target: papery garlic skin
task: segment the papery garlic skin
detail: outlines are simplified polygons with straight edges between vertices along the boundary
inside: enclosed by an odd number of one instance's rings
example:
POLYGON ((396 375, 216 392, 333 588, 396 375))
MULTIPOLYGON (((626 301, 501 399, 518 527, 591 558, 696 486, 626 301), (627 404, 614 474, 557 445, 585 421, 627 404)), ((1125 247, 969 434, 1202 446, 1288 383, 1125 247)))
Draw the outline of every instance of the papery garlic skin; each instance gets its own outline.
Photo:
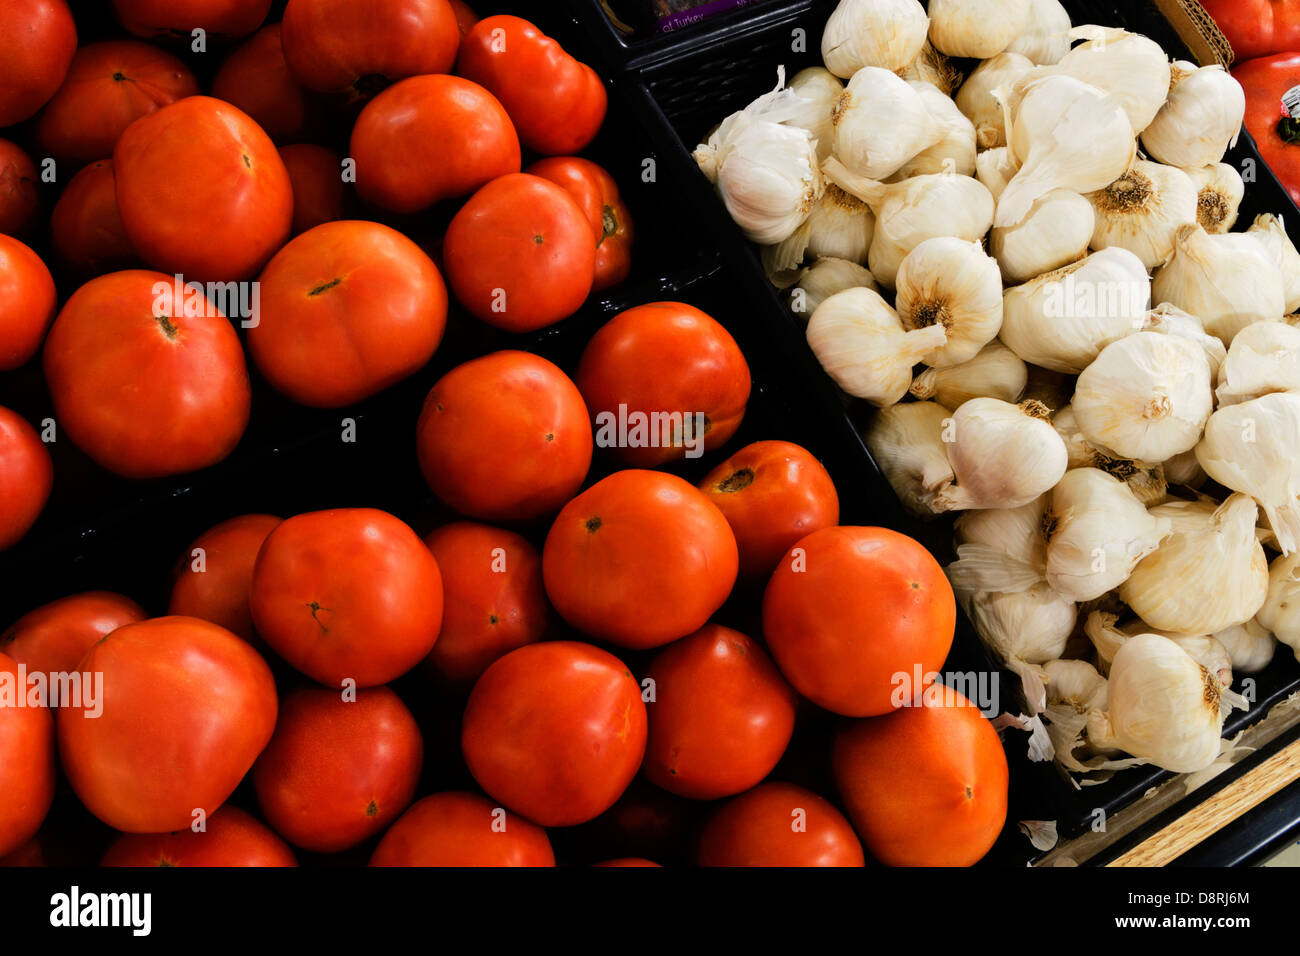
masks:
POLYGON ((1095 211, 1088 199, 1068 190, 1057 188, 1036 200, 1028 215, 1015 226, 992 228, 989 240, 990 250, 998 261, 1005 281, 1010 284, 1022 283, 1078 261, 1087 255, 1095 230, 1095 211))
POLYGON ((1090 245, 1096 250, 1118 245, 1136 254, 1148 271, 1162 265, 1173 252, 1175 234, 1182 225, 1197 223, 1198 192, 1190 177, 1176 168, 1138 159, 1125 174, 1105 188, 1087 196, 1096 211, 1096 226, 1090 245))
POLYGON ((1228 149, 1236 144, 1245 114, 1245 95, 1239 82, 1222 66, 1217 64, 1201 67, 1186 61, 1177 61, 1174 66, 1172 87, 1167 100, 1149 126, 1141 131, 1142 143, 1148 153, 1160 162, 1179 167, 1201 167, 1218 163, 1228 149))
POLYGON ((1258 216, 1247 232, 1261 240, 1282 274, 1286 301, 1286 312, 1291 313, 1300 308, 1300 254, 1286 232, 1283 221, 1280 217, 1268 214, 1258 216))
POLYGON ((1300 328, 1277 322, 1263 322, 1248 326, 1236 335, 1223 363, 1216 392, 1220 406, 1237 404, 1275 392, 1300 391, 1300 328))
POLYGON ((931 114, 925 100, 917 90, 892 72, 876 67, 864 67, 853 74, 832 111, 832 122, 834 129, 833 155, 856 175, 872 180, 882 180, 894 174, 907 162, 939 141, 945 131, 931 114))
POLYGON ((1165 500, 1168 486, 1162 465, 1118 457, 1104 449, 1098 448, 1084 436, 1078 425, 1072 405, 1067 404, 1055 413, 1052 420, 1053 426, 1066 444, 1069 468, 1096 468, 1122 482, 1145 509, 1165 500))
POLYGON ((892 71, 900 70, 912 62, 925 44, 929 23, 926 11, 917 0, 841 0, 827 22, 821 41, 821 51, 826 67, 838 77, 849 78, 862 67, 873 66, 892 71))
POLYGON ((1013 508, 1031 501, 1054 486, 1066 471, 1067 455, 1064 443, 1046 418, 1046 409, 1033 403, 1014 405, 992 398, 975 398, 954 411, 950 431, 946 433, 948 458, 955 476, 955 484, 941 490, 934 498, 934 509, 944 511, 983 508, 1013 508))
POLYGON ((814 137, 819 160, 823 161, 831 155, 834 143, 833 109, 843 91, 843 85, 834 74, 822 67, 809 67, 796 74, 790 82, 789 88, 808 104, 798 115, 786 120, 785 124, 804 128, 814 137))
POLYGON ((905 332, 897 314, 878 293, 864 288, 855 288, 834 295, 824 301, 810 318, 806 333, 809 344, 824 369, 845 392, 880 406, 894 404, 905 396, 911 383, 911 370, 922 356, 943 345, 946 339, 946 330, 940 325, 905 332))
POLYGON ((975 171, 977 150, 975 128, 957 107, 953 100, 928 81, 908 81, 909 85, 920 94, 932 118, 940 130, 940 137, 935 144, 923 150, 907 161, 891 176, 892 180, 902 180, 919 175, 943 173, 971 176, 975 171))
POLYGON ((948 56, 985 59, 1003 52, 1028 25, 1030 14, 1030 0, 929 0, 928 11, 930 18, 929 39, 936 49, 948 56))
POLYGON ((1221 368, 1227 356, 1227 349, 1221 340, 1205 331, 1199 319, 1168 303, 1161 303, 1149 311, 1141 330, 1176 336, 1193 342, 1201 348, 1209 364, 1212 381, 1217 382, 1221 368))
POLYGON ((1025 56, 1037 65, 1050 65, 1058 63, 1070 49, 1071 20, 1067 12, 1058 0, 1030 0, 1029 17, 1023 29, 1006 50, 1025 56))
POLYGON ((1296 658, 1300 661, 1300 552, 1276 558, 1270 568, 1267 599, 1257 615, 1258 624, 1272 632, 1278 641, 1289 646, 1295 653, 1296 658))
POLYGON ((976 178, 989 189, 995 200, 999 197, 1019 169, 1019 163, 1006 145, 980 151, 976 157, 976 178))
POLYGON ((971 593, 982 591, 1004 593, 1022 591, 1045 581, 1047 562, 1046 542, 1043 533, 1044 516, 1049 497, 1045 495, 1016 508, 975 510, 960 513, 954 523, 954 545, 957 558, 945 570, 954 588, 971 593))
POLYGON ((927 39, 921 50, 910 64, 901 71, 897 71, 902 78, 908 81, 922 81, 931 85, 951 99, 964 78, 962 72, 952 64, 948 57, 934 49, 927 39))
POLYGON ((866 204, 830 183, 825 192, 810 214, 808 221, 809 233, 805 255, 814 258, 839 258, 862 264, 866 262, 875 223, 874 215, 866 204))
POLYGON ((1234 673, 1249 674, 1257 673, 1267 667, 1274 655, 1278 643, 1271 632, 1259 624, 1257 618, 1240 625, 1232 626, 1213 635, 1224 647, 1228 653, 1234 673))
POLYGON ((873 459, 907 511, 915 516, 932 517, 936 513, 932 507, 933 495, 952 482, 954 476, 946 454, 943 434, 951 419, 952 412, 933 401, 921 401, 895 405, 882 409, 875 417, 863 437, 873 459))
POLYGON ((868 269, 856 263, 836 258, 821 258, 802 270, 790 295, 789 306, 792 313, 806 321, 826 299, 835 294, 853 288, 865 288, 878 292, 874 278, 868 269))
POLYGON ((940 369, 928 368, 917 374, 909 390, 910 394, 919 399, 933 399, 948 408, 956 408, 975 397, 994 397, 1013 404, 1019 401, 1027 385, 1028 371, 1025 363, 999 340, 993 339, 975 356, 966 362, 940 369))
POLYGON ((905 257, 896 276, 896 307, 904 328, 911 330, 940 324, 947 332, 946 340, 941 347, 921 358, 924 363, 937 368, 953 366, 974 358, 985 345, 996 337, 1001 326, 1003 302, 1000 272, 996 261, 984 253, 980 243, 949 237, 939 237, 923 241, 905 257))
POLYGON ((1060 659, 1043 664, 1047 679, 1048 699, 1050 703, 1068 705, 1083 713, 1092 710, 1104 710, 1108 699, 1108 682, 1093 665, 1085 661, 1060 659))
POLYGON ((1015 660, 1030 664, 1042 664, 1059 658, 1074 628, 1077 612, 1074 604, 1041 583, 1021 591, 1002 593, 977 592, 964 598, 973 624, 985 643, 1005 661, 1015 660))
POLYGON ((988 149, 1007 145, 1004 108, 994 95, 994 90, 1009 89, 1021 78, 1033 70, 1034 64, 1028 58, 1016 53, 1002 53, 979 64, 960 88, 954 98, 959 109, 975 126, 979 149, 988 149))
POLYGON ((1198 189, 1198 222, 1208 234, 1226 234, 1236 222, 1240 205, 1244 197, 1245 187, 1241 176, 1233 166, 1223 163, 1217 163, 1203 167, 1183 169, 1198 189))
POLYGON ((1147 128, 1165 104, 1171 83, 1171 71, 1168 59, 1162 48, 1149 38, 1117 28, 1085 25, 1070 30, 1070 39, 1087 38, 1087 42, 1078 45, 1065 54, 1051 70, 1059 75, 1067 75, 1112 95, 1123 108, 1135 135, 1147 128))

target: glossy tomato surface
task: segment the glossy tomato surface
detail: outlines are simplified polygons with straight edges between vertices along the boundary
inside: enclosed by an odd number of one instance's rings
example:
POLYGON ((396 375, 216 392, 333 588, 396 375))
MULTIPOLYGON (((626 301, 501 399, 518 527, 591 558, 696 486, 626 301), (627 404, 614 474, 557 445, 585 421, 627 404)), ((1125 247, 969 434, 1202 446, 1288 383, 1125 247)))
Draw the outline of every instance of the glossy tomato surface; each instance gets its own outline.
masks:
POLYGON ((727 802, 711 818, 700 835, 697 862, 703 866, 834 867, 861 867, 865 861, 862 845, 849 822, 829 801, 808 790, 788 783, 772 782, 763 784, 727 802))
POLYGON ((285 61, 281 44, 281 26, 277 23, 265 26, 237 48, 224 60, 212 83, 211 95, 232 104, 248 115, 277 143, 295 143, 307 135, 314 121, 315 105, 310 96, 291 74, 285 61))
POLYGON ((50 221, 51 239, 58 258, 76 274, 89 277, 127 268, 137 263, 135 255, 122 223, 117 203, 115 178, 111 159, 104 159, 90 163, 77 172, 64 188, 53 210, 50 221))
POLYGON ((555 866, 555 857, 545 830, 516 814, 509 814, 481 795, 453 791, 434 794, 415 803, 385 834, 370 861, 371 866, 435 867, 550 867, 555 866))
POLYGON ((238 807, 226 805, 208 818, 202 831, 189 828, 170 833, 150 834, 124 834, 116 839, 100 862, 102 867, 295 867, 297 863, 292 851, 272 830, 238 807))
POLYGON ((348 195, 342 180, 342 159, 330 150, 313 144, 296 144, 280 147, 279 152, 288 172, 293 189, 294 205, 292 232, 295 236, 324 223, 344 219, 348 195))
POLYGON ((50 807, 54 795, 55 772, 54 722, 50 710, 43 706, 25 706, 26 688, 19 683, 19 663, 0 652, 0 677, 11 691, 24 694, 24 703, 20 707, 16 699, 0 707, 0 792, 5 796, 0 802, 0 856, 5 856, 23 846, 39 829, 50 807))
POLYGON ((44 508, 53 486, 53 466, 49 453, 36 430, 21 416, 9 409, 0 406, 0 552, 17 543, 35 522, 44 508))
POLYGON ((77 46, 77 34, 72 14, 65 0, 3 0, 0 4, 0 104, 0 127, 11 126, 32 116, 54 95, 67 73, 77 46))
POLYGON ((26 244, 8 235, 0 235, 0 372, 10 371, 27 363, 37 352, 55 315, 56 293, 53 277, 41 258, 26 244))
POLYGON ((249 596, 254 565, 261 545, 282 519, 274 515, 250 514, 229 519, 209 529, 195 539, 182 555, 170 597, 168 613, 199 618, 221 626, 250 642, 256 641, 249 605, 249 596))
POLYGON ((39 199, 37 191, 38 173, 35 165, 31 158, 21 147, 7 139, 0 139, 0 233, 8 235, 22 235, 33 225, 39 206, 39 199))
POLYGON ((604 168, 582 157, 549 157, 532 164, 526 172, 549 180, 566 189, 580 205, 593 227, 598 243, 593 291, 600 291, 622 282, 631 270, 634 227, 632 218, 613 178, 604 168))
POLYGON ((1300 203, 1300 122, 1283 115, 1282 97, 1300 84, 1300 51, 1292 51, 1248 61, 1235 67, 1231 74, 1240 82, 1246 97, 1245 126, 1255 140, 1261 155, 1295 202, 1300 203))
POLYGON ((28 612, 0 635, 0 651, 26 666, 30 672, 55 673, 72 673, 91 648, 103 637, 122 626, 144 620, 147 615, 137 603, 124 595, 105 591, 90 591, 58 599, 28 612))
POLYGON ((131 33, 145 37, 180 35, 191 36, 194 29, 201 29, 210 34, 227 37, 245 36, 257 30, 265 19, 271 6, 271 0, 113 0, 113 6, 122 24, 131 33))

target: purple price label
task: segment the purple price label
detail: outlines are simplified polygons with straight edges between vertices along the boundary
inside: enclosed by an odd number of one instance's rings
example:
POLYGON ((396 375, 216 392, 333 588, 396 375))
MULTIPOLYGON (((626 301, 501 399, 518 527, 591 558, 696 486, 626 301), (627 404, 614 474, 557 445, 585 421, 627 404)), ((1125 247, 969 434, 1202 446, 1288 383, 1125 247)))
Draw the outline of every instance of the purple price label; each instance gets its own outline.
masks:
POLYGON ((755 0, 713 0, 690 9, 668 15, 658 21, 656 28, 657 32, 663 33, 670 32, 695 23, 707 17, 730 9, 747 5, 755 0))

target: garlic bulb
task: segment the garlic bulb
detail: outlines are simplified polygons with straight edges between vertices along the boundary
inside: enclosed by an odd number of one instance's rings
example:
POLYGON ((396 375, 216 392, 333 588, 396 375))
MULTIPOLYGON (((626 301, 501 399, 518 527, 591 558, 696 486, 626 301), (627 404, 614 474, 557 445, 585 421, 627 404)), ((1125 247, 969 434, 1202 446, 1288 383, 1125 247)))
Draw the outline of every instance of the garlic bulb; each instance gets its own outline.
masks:
POLYGON ((1223 364, 1216 393, 1220 406, 1236 404, 1276 392, 1300 391, 1300 329, 1284 323, 1264 322, 1248 326, 1236 335, 1223 364))
POLYGON ((999 340, 994 339, 968 361, 942 369, 928 368, 916 375, 909 390, 910 394, 919 399, 933 399, 948 408, 956 408, 975 397, 994 397, 1010 403, 1019 402, 1027 382, 1027 368, 1024 362, 999 340))
POLYGON ((1059 658, 1075 626, 1077 610, 1074 604, 1053 591, 1045 584, 1040 583, 1024 590, 1004 593, 974 592, 957 592, 958 598, 966 609, 977 632, 987 647, 1011 670, 1021 678, 1031 710, 1041 711, 1046 702, 1041 671, 1032 666, 1059 658))
POLYGON ((1209 479, 1197 460, 1194 449, 1170 458, 1160 466, 1163 470, 1165 480, 1169 486, 1181 486, 1192 489, 1198 489, 1209 479))
POLYGON ((957 558, 945 570, 954 588, 971 593, 982 591, 1011 593, 1025 590, 1045 580, 1047 555, 1042 523, 1049 496, 1045 495, 1016 508, 975 510, 961 513, 954 523, 954 542, 957 558))
POLYGON ((930 19, 929 40, 936 49, 949 56, 985 59, 1003 52, 1028 25, 1030 16, 1030 0, 929 0, 928 9, 930 19))
POLYGON ((950 99, 964 78, 962 72, 953 65, 949 58, 935 50, 927 40, 913 61, 898 74, 907 81, 921 81, 931 84, 950 99))
POLYGON ((1109 692, 1108 681, 1087 661, 1062 659, 1048 662, 1042 666, 1046 687, 1046 727, 1057 761, 1067 770, 1085 772, 1092 769, 1075 758, 1074 751, 1085 745, 1081 738, 1091 712, 1104 710, 1108 701, 1109 692))
POLYGON ((790 82, 789 88, 806 103, 798 115, 786 120, 786 124, 802 128, 808 131, 814 138, 819 161, 823 161, 831 155, 834 143, 833 109, 843 91, 843 85, 835 75, 821 67, 809 67, 796 74, 790 82))
POLYGON ((1005 291, 1001 339, 1026 362, 1065 374, 1078 374, 1091 364, 1104 347, 1140 328, 1148 312, 1150 285, 1145 268, 1134 254, 1121 248, 1109 248, 1092 254, 1078 262, 1005 291))
POLYGON ((902 260, 896 278, 896 307, 904 328, 912 330, 940 324, 948 336, 942 346, 921 358, 925 364, 938 368, 953 366, 972 359, 985 345, 996 337, 1001 326, 1003 302, 1000 273, 996 261, 984 253, 980 243, 949 237, 938 237, 921 242, 902 260))
POLYGON ((1163 264, 1173 252, 1174 236, 1179 226, 1197 222, 1198 193, 1190 178, 1179 169, 1138 159, 1125 174, 1105 188, 1087 196, 1096 210, 1096 225, 1091 244, 1094 249, 1118 246, 1135 253, 1149 271, 1163 264))
POLYGON ((1213 635, 1224 647, 1229 655, 1234 672, 1245 674, 1257 673, 1267 667, 1275 653, 1277 642, 1272 633, 1258 623, 1259 619, 1255 618, 1240 625, 1234 625, 1213 635))
POLYGON ((1160 162, 1179 167, 1201 167, 1220 162, 1227 149, 1236 144, 1244 120, 1245 98, 1241 85, 1223 66, 1216 64, 1200 67, 1186 61, 1178 61, 1174 65, 1168 98, 1148 127, 1140 131, 1143 145, 1148 153, 1160 162))
POLYGON ((1149 311, 1141 330, 1180 337, 1193 342, 1201 347, 1209 363, 1212 381, 1217 381, 1221 367, 1227 356, 1227 350, 1222 341, 1206 332, 1198 319, 1168 303, 1162 303, 1149 311))
POLYGON ((1300 552, 1276 558, 1270 569, 1267 599, 1257 615, 1258 623, 1272 632, 1279 641, 1289 646, 1300 661, 1300 552))
POLYGON ((994 90, 1009 89, 1021 78, 1033 70, 1034 64, 1028 58, 1017 53, 1001 53, 980 63, 956 93, 955 102, 961 111, 975 126, 978 145, 982 150, 1007 145, 1007 134, 1003 106, 994 95, 994 90))
POLYGON ((1067 12, 1058 0, 1030 0, 1029 17, 1022 31, 1008 48, 1009 52, 1021 54, 1036 64, 1049 65, 1058 63, 1070 49, 1070 38, 1071 22, 1067 12))
POLYGON ((1183 169, 1198 189, 1198 223, 1210 234, 1227 233, 1236 222, 1240 204, 1244 196, 1244 184, 1240 175, 1233 166, 1223 163, 1216 163, 1205 167, 1183 169))
POLYGON ((1155 272, 1151 291, 1157 302, 1168 302, 1199 318, 1206 331, 1230 345, 1233 337, 1246 326, 1261 321, 1280 321, 1285 313, 1285 294, 1282 276, 1261 242, 1251 236, 1240 234, 1209 235, 1198 225, 1185 225, 1175 233, 1175 250, 1168 262, 1155 272))
POLYGON ((1010 404, 997 399, 984 397, 970 400, 954 411, 950 430, 946 433, 948 457, 955 476, 955 483, 939 491, 934 500, 934 510, 945 511, 984 508, 1013 508, 1031 501, 1054 486, 1066 471, 1067 457, 1064 443, 1046 419, 1046 408, 1035 403, 1010 404))
POLYGON ((1223 688, 1218 680, 1174 642, 1164 637, 1150 633, 1132 636, 1117 650, 1110 670, 1106 711, 1092 711, 1086 728, 1089 742, 1100 748, 1117 748, 1172 772, 1189 773, 1206 768, 1218 757, 1224 715, 1234 706, 1245 708, 1245 702, 1236 694, 1223 688))
POLYGON ((831 113, 834 132, 833 155, 854 174, 873 180, 883 180, 896 172, 907 162, 939 141, 944 131, 931 114, 924 98, 916 89, 890 71, 876 67, 864 67, 853 74, 831 113))
POLYGON ((1136 150, 1132 125, 1118 100, 1096 88, 1067 75, 1052 75, 1029 82, 1014 114, 1008 142, 1022 166, 998 200, 995 224, 1006 228, 1022 221, 1038 198, 1060 187, 1084 194, 1103 188, 1123 174, 1134 161, 1136 150))
POLYGON ((1072 77, 1113 96, 1125 111, 1134 135, 1142 132, 1152 121, 1165 103, 1170 88, 1171 72, 1168 59, 1162 48, 1149 38, 1117 28, 1086 25, 1070 30, 1070 39, 1087 38, 1087 42, 1074 47, 1047 71, 1072 77))
POLYGON ((1051 505, 1044 517, 1043 527, 1046 540, 1046 581, 1062 596, 1077 602, 1094 600, 1123 583, 1139 561, 1151 553, 1170 532, 1169 522, 1150 515, 1123 482, 1095 468, 1077 468, 1067 472, 1051 493, 1051 505))
POLYGON ((1063 189, 1056 189, 1037 199, 1026 217, 1014 226, 993 228, 990 234, 990 249, 1000 265, 1003 277, 1009 283, 1020 283, 1075 262, 1086 256, 1095 231, 1095 214, 1092 204, 1079 194, 1063 189))
POLYGON ((1272 259, 1282 273, 1286 303, 1286 312, 1291 313, 1300 308, 1300 254, 1286 232, 1282 218, 1269 214, 1259 215, 1247 232, 1262 240, 1272 259))
POLYGON ((905 396, 910 385, 912 368, 925 355, 942 346, 947 337, 942 324, 905 332, 897 314, 878 293, 862 287, 838 293, 825 300, 811 317, 806 331, 808 343, 827 373, 849 394, 881 406, 893 404, 905 396))
POLYGON ((1226 646, 1211 635, 1180 635, 1149 628, 1144 622, 1137 620, 1121 628, 1117 624, 1118 616, 1113 613, 1094 611, 1088 615, 1084 627, 1085 633, 1092 643, 1097 654, 1099 671, 1103 674, 1108 673, 1115 654, 1123 643, 1140 633, 1153 633, 1173 641, 1198 663, 1215 676, 1223 687, 1231 686, 1233 678, 1233 664, 1226 646))
POLYGON ((874 278, 866 268, 856 263, 837 258, 821 258, 801 271, 796 284, 790 295, 789 306, 794 315, 808 319, 826 299, 839 292, 858 287, 878 291, 874 278))
POLYGON ((996 200, 1019 169, 1019 163, 1006 145, 980 151, 976 157, 976 169, 975 174, 981 183, 985 185, 996 200))
POLYGON ((1066 444, 1069 468, 1095 468, 1122 482, 1144 508, 1163 502, 1167 492, 1167 485, 1162 464, 1149 464, 1131 459, 1120 458, 1090 442, 1080 430, 1072 405, 1067 404, 1055 413, 1052 420, 1053 426, 1066 444))
POLYGON ((1121 599, 1150 626, 1181 634, 1210 634, 1251 619, 1263 604, 1268 589, 1268 569, 1263 550, 1256 538, 1254 501, 1242 494, 1233 494, 1211 515, 1188 513, 1181 523, 1171 521, 1173 531, 1152 554, 1141 560, 1120 588, 1121 599))
POLYGON ((1262 509, 1283 554, 1291 554, 1300 544, 1300 394, 1279 391, 1238 404, 1222 407, 1209 418, 1202 441, 1196 447, 1197 458, 1209 476, 1227 488, 1252 496, 1262 509))
POLYGON ((1158 463, 1196 446, 1213 408, 1212 383, 1209 364, 1202 349, 1192 341, 1180 337, 1140 331, 1109 344, 1079 376, 1072 405, 1080 429, 1089 442, 1120 457, 1158 463))
POLYGON ((917 0, 841 0, 827 22, 822 36, 821 51, 826 67, 837 76, 847 79, 864 66, 872 66, 894 71, 904 68, 914 60, 925 42, 928 26, 926 11, 917 0))
POLYGON ((976 136, 974 126, 960 111, 951 98, 927 81, 908 81, 909 85, 920 94, 932 118, 938 126, 941 135, 938 141, 906 162, 892 175, 891 180, 900 180, 923 174, 948 173, 969 176, 974 175, 976 160, 976 136))
POLYGON ((877 414, 863 437, 873 459, 907 511, 917 516, 933 516, 932 500, 936 492, 952 482, 954 475, 947 458, 943 436, 953 413, 931 400, 893 405, 883 409, 877 414))
POLYGON ((838 258, 861 264, 866 262, 875 223, 874 215, 865 203, 830 183, 821 197, 813 207, 805 223, 785 242, 764 249, 765 261, 770 276, 797 269, 806 258, 838 258))

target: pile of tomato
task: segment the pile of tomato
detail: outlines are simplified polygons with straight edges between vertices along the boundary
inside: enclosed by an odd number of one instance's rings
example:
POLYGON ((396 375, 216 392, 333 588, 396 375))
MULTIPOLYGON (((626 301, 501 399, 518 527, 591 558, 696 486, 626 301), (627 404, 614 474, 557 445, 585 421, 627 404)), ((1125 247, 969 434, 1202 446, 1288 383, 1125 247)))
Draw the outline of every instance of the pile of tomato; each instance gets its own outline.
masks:
MULTIPOLYGON (((524 347, 492 351, 454 366, 427 393, 410 446, 433 498, 459 518, 421 535, 401 516, 369 507, 233 516, 201 534, 183 554, 162 615, 107 590, 69 595, 24 614, 0 637, 0 864, 48 862, 56 790, 115 831, 104 865, 286 865, 335 853, 379 865, 554 865, 566 830, 657 837, 689 817, 689 862, 713 865, 971 864, 984 856, 1005 825, 1008 771, 997 733, 971 702, 928 685, 949 653, 957 611, 937 561, 918 543, 889 529, 840 526, 838 490, 820 461, 800 445, 768 439, 735 448, 753 387, 746 356, 718 319, 684 302, 649 302, 617 313, 588 340, 572 375, 524 347), (5 697, 29 675, 78 675, 99 692, 92 704, 5 697), (630 411, 672 422, 656 440, 608 440, 609 424, 630 411), (792 747, 825 768, 834 789, 820 794, 784 779, 792 747), (696 453, 728 455, 695 484, 671 470, 696 453), (474 787, 432 787, 444 759, 462 765, 474 787), (719 624, 740 603, 753 634, 719 624), (455 719, 425 720, 430 697, 455 719)), ((530 22, 507 14, 477 18, 460 0, 290 0, 274 24, 269 0, 113 0, 122 36, 80 46, 65 0, 3 0, 0 4, 0 119, 34 150, 0 139, 0 376, 39 364, 58 431, 104 470, 131 481, 187 474, 222 462, 246 434, 255 378, 308 409, 347 409, 427 368, 451 319, 520 334, 559 324, 631 271, 634 228, 613 176, 580 154, 599 132, 607 107, 605 82, 530 22), (207 93, 166 44, 207 39, 224 56, 207 93), (222 315, 213 287, 256 282, 256 315, 222 315), (49 159, 68 179, 46 218, 32 188, 49 159), (450 217, 436 242, 405 226, 436 209, 450 217), (48 235, 48 264, 23 238, 48 235), (346 157, 326 147, 350 127, 346 157)), ((22 541, 59 478, 35 424, 0 407, 0 551, 22 541)), ((658 861, 596 848, 582 862, 651 866, 658 861)))

